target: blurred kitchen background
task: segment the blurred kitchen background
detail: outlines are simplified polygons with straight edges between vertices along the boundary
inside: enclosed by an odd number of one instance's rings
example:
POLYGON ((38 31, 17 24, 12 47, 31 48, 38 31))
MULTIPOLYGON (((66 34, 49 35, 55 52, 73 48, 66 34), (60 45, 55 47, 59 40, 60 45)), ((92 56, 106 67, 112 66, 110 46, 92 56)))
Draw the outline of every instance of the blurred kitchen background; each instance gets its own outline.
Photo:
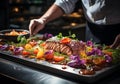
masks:
MULTIPOLYGON (((55 0, 1 0, 0 5, 0 30, 12 28, 17 28, 28 29, 29 24, 30 20, 34 18, 38 18, 46 12, 49 7, 53 4, 55 0)), ((85 39, 85 24, 86 20, 85 20, 82 8, 81 1, 82 0, 78 0, 78 1, 74 10, 73 13, 67 15, 65 14, 61 17, 53 21, 49 22, 43 30, 38 33, 42 34, 47 32, 48 33, 53 33, 51 34, 56 35, 60 32, 64 34, 62 35, 68 35, 69 30, 72 33, 76 34, 77 38, 84 41, 85 39)))

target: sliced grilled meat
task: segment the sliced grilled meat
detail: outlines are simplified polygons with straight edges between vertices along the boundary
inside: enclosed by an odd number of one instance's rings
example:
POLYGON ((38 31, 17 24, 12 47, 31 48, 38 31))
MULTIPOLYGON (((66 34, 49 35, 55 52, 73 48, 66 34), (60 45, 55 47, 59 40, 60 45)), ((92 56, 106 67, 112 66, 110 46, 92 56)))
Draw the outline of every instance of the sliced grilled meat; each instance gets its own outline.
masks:
POLYGON ((79 55, 80 53, 80 51, 85 50, 85 43, 75 40, 72 41, 68 44, 70 48, 71 48, 73 53, 71 54, 75 55, 79 55))
POLYGON ((79 55, 80 51, 81 50, 85 49, 85 45, 84 44, 79 42, 79 41, 74 40, 74 41, 69 42, 71 43, 65 44, 59 42, 53 41, 46 41, 45 49, 51 50, 55 50, 54 51, 62 53, 68 55, 68 56, 73 55, 79 55))
POLYGON ((60 43, 61 42, 50 41, 46 41, 46 43, 45 48, 51 50, 53 50, 57 52, 63 53, 67 55, 71 55, 72 54, 72 50, 68 45, 60 43))

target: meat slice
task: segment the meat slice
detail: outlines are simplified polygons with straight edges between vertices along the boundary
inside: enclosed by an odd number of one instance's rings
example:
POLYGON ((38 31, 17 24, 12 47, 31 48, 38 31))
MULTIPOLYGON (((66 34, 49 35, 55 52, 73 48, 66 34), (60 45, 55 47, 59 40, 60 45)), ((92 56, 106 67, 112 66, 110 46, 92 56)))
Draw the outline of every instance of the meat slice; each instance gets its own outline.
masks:
POLYGON ((73 41, 69 42, 71 43, 65 44, 59 42, 53 41, 46 41, 45 49, 51 50, 55 50, 54 51, 62 53, 68 55, 68 56, 73 55, 79 55, 80 51, 85 49, 85 44, 84 43, 80 43, 80 41, 75 41, 77 40, 73 41))
POLYGON ((81 53, 79 52, 85 50, 85 44, 86 43, 75 40, 72 40, 74 41, 71 41, 68 45, 72 50, 73 53, 71 54, 75 55, 79 55, 81 53))
POLYGON ((72 50, 68 45, 60 43, 61 42, 50 41, 46 41, 45 49, 57 51, 55 52, 59 52, 67 55, 72 55, 72 50))

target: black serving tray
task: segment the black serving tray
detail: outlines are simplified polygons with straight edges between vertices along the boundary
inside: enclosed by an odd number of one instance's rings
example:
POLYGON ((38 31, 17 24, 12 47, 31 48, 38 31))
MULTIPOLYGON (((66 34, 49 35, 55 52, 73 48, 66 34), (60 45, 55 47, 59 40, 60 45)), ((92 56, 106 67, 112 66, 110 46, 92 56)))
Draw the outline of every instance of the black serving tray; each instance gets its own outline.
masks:
POLYGON ((114 65, 110 67, 107 67, 101 70, 96 72, 96 74, 92 75, 83 75, 79 74, 79 70, 81 69, 70 68, 72 67, 66 66, 67 67, 66 69, 62 69, 62 66, 64 65, 52 64, 46 61, 36 61, 35 59, 25 58, 21 56, 16 56, 11 54, 6 51, 0 51, 0 58, 2 58, 12 61, 19 63, 32 68, 36 69, 41 71, 41 70, 50 74, 58 76, 72 81, 81 82, 92 83, 97 81, 111 74, 116 71, 118 71, 120 68, 120 64, 114 65))

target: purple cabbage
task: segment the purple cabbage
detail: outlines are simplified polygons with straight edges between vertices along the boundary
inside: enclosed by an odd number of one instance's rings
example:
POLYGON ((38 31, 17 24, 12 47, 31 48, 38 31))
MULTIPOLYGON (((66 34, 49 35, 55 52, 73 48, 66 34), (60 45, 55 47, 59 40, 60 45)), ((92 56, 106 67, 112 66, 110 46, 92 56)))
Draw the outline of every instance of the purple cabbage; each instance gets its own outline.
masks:
POLYGON ((18 55, 22 53, 20 52, 22 52, 24 48, 22 47, 18 47, 14 49, 13 52, 14 55, 18 55))
POLYGON ((88 52, 87 51, 87 56, 95 55, 102 56, 103 54, 102 50, 101 50, 97 48, 93 48, 92 51, 88 52))
POLYGON ((108 55, 105 55, 105 59, 107 63, 110 63, 112 61, 112 57, 108 55))
POLYGON ((1 45, 0 47, 0 51, 1 49, 3 51, 8 49, 9 47, 9 45, 7 44, 3 45, 1 45))
POLYGON ((85 60, 82 59, 81 61, 80 56, 76 55, 75 56, 73 55, 71 56, 70 57, 71 61, 69 63, 68 61, 68 66, 75 68, 78 68, 83 67, 81 68, 85 67, 85 60))
POLYGON ((94 45, 92 41, 87 41, 86 45, 89 46, 93 47, 94 45))
POLYGON ((45 40, 50 38, 54 36, 53 35, 48 33, 45 33, 43 36, 43 37, 45 40))
POLYGON ((102 50, 98 49, 96 49, 96 54, 99 56, 103 56, 103 54, 102 50))
POLYGON ((53 53, 53 50, 49 50, 45 52, 44 55, 50 54, 53 53))

